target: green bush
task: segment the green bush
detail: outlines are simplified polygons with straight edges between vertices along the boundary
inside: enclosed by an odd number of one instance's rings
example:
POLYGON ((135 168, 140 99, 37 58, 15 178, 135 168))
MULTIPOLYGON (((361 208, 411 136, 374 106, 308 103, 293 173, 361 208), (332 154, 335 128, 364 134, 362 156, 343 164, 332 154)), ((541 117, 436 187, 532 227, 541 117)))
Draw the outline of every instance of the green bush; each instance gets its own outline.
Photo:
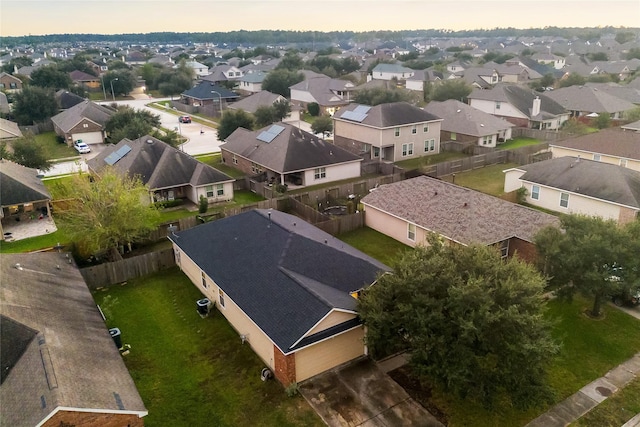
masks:
POLYGON ((162 209, 179 206, 183 204, 183 200, 181 199, 173 199, 175 200, 171 200, 156 202, 153 205, 159 209, 162 209))
POLYGON ((298 382, 292 382, 290 385, 285 388, 285 393, 286 393, 288 397, 295 397, 299 392, 299 387, 297 383, 298 382))
POLYGON ((206 213, 208 209, 208 202, 207 198, 203 195, 201 195, 199 201, 199 213, 202 214, 206 213))
POLYGON ((309 104, 308 103, 307 109, 310 115, 316 117, 318 116, 320 112, 320 108, 318 103, 313 102, 309 104))

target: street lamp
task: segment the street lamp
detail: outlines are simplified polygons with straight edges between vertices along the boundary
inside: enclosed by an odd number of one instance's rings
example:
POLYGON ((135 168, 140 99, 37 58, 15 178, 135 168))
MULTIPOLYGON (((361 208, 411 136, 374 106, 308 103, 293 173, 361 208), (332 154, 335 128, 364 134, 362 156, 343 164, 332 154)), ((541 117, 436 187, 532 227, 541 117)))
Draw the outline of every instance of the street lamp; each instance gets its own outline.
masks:
POLYGON ((211 91, 212 95, 214 93, 218 95, 219 105, 220 113, 222 119, 223 110, 222 109, 222 98, 220 93, 214 90, 211 91))
POLYGON ((119 79, 120 78, 115 78, 110 81, 112 96, 114 102, 115 102, 115 98, 113 86, 113 81, 118 81, 119 79))
POLYGON ((103 98, 105 102, 106 100, 106 91, 105 89, 103 75, 101 74, 100 76, 102 85, 103 93, 103 98))

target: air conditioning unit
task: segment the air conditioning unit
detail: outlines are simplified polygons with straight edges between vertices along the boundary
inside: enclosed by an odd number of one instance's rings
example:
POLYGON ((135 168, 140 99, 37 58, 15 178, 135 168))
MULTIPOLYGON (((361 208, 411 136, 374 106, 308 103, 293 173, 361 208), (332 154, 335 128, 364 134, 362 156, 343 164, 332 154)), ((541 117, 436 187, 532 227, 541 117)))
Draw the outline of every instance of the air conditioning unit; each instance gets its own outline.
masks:
POLYGON ((213 307, 213 302, 212 302, 207 298, 203 298, 205 299, 201 299, 196 302, 197 306, 197 311, 200 316, 204 318, 204 317, 208 316, 210 312, 213 307))

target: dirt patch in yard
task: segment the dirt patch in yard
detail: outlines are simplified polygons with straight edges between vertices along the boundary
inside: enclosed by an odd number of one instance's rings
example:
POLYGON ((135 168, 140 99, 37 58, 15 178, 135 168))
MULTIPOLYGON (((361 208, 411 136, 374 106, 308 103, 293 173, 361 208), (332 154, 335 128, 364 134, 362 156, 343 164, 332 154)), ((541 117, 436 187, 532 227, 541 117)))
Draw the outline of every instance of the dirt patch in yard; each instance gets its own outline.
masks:
POLYGON ((448 425, 448 419, 446 414, 438 408, 432 400, 432 394, 431 387, 425 384, 423 384, 415 378, 411 376, 409 369, 405 366, 404 366, 387 373, 388 375, 404 389, 411 397, 414 400, 426 409, 436 418, 445 425, 448 425))

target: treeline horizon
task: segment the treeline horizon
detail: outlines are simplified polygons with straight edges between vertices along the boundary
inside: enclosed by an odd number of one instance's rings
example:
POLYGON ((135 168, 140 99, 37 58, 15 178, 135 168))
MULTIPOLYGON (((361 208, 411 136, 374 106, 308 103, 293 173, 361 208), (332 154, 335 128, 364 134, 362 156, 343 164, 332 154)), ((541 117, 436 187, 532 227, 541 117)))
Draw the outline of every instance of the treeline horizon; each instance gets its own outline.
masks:
POLYGON ((70 43, 93 42, 187 44, 191 43, 236 44, 312 44, 335 43, 353 40, 363 42, 371 40, 394 41, 410 39, 479 37, 534 37, 549 36, 590 40, 599 38, 603 35, 621 32, 640 34, 640 28, 617 27, 608 26, 604 27, 552 27, 521 29, 510 27, 505 28, 462 30, 457 31, 441 29, 407 30, 395 31, 367 31, 363 32, 347 31, 301 31, 279 30, 243 30, 223 32, 166 32, 107 34, 88 33, 78 34, 56 34, 1 37, 0 46, 7 47, 25 44, 29 45, 45 43, 70 43))

